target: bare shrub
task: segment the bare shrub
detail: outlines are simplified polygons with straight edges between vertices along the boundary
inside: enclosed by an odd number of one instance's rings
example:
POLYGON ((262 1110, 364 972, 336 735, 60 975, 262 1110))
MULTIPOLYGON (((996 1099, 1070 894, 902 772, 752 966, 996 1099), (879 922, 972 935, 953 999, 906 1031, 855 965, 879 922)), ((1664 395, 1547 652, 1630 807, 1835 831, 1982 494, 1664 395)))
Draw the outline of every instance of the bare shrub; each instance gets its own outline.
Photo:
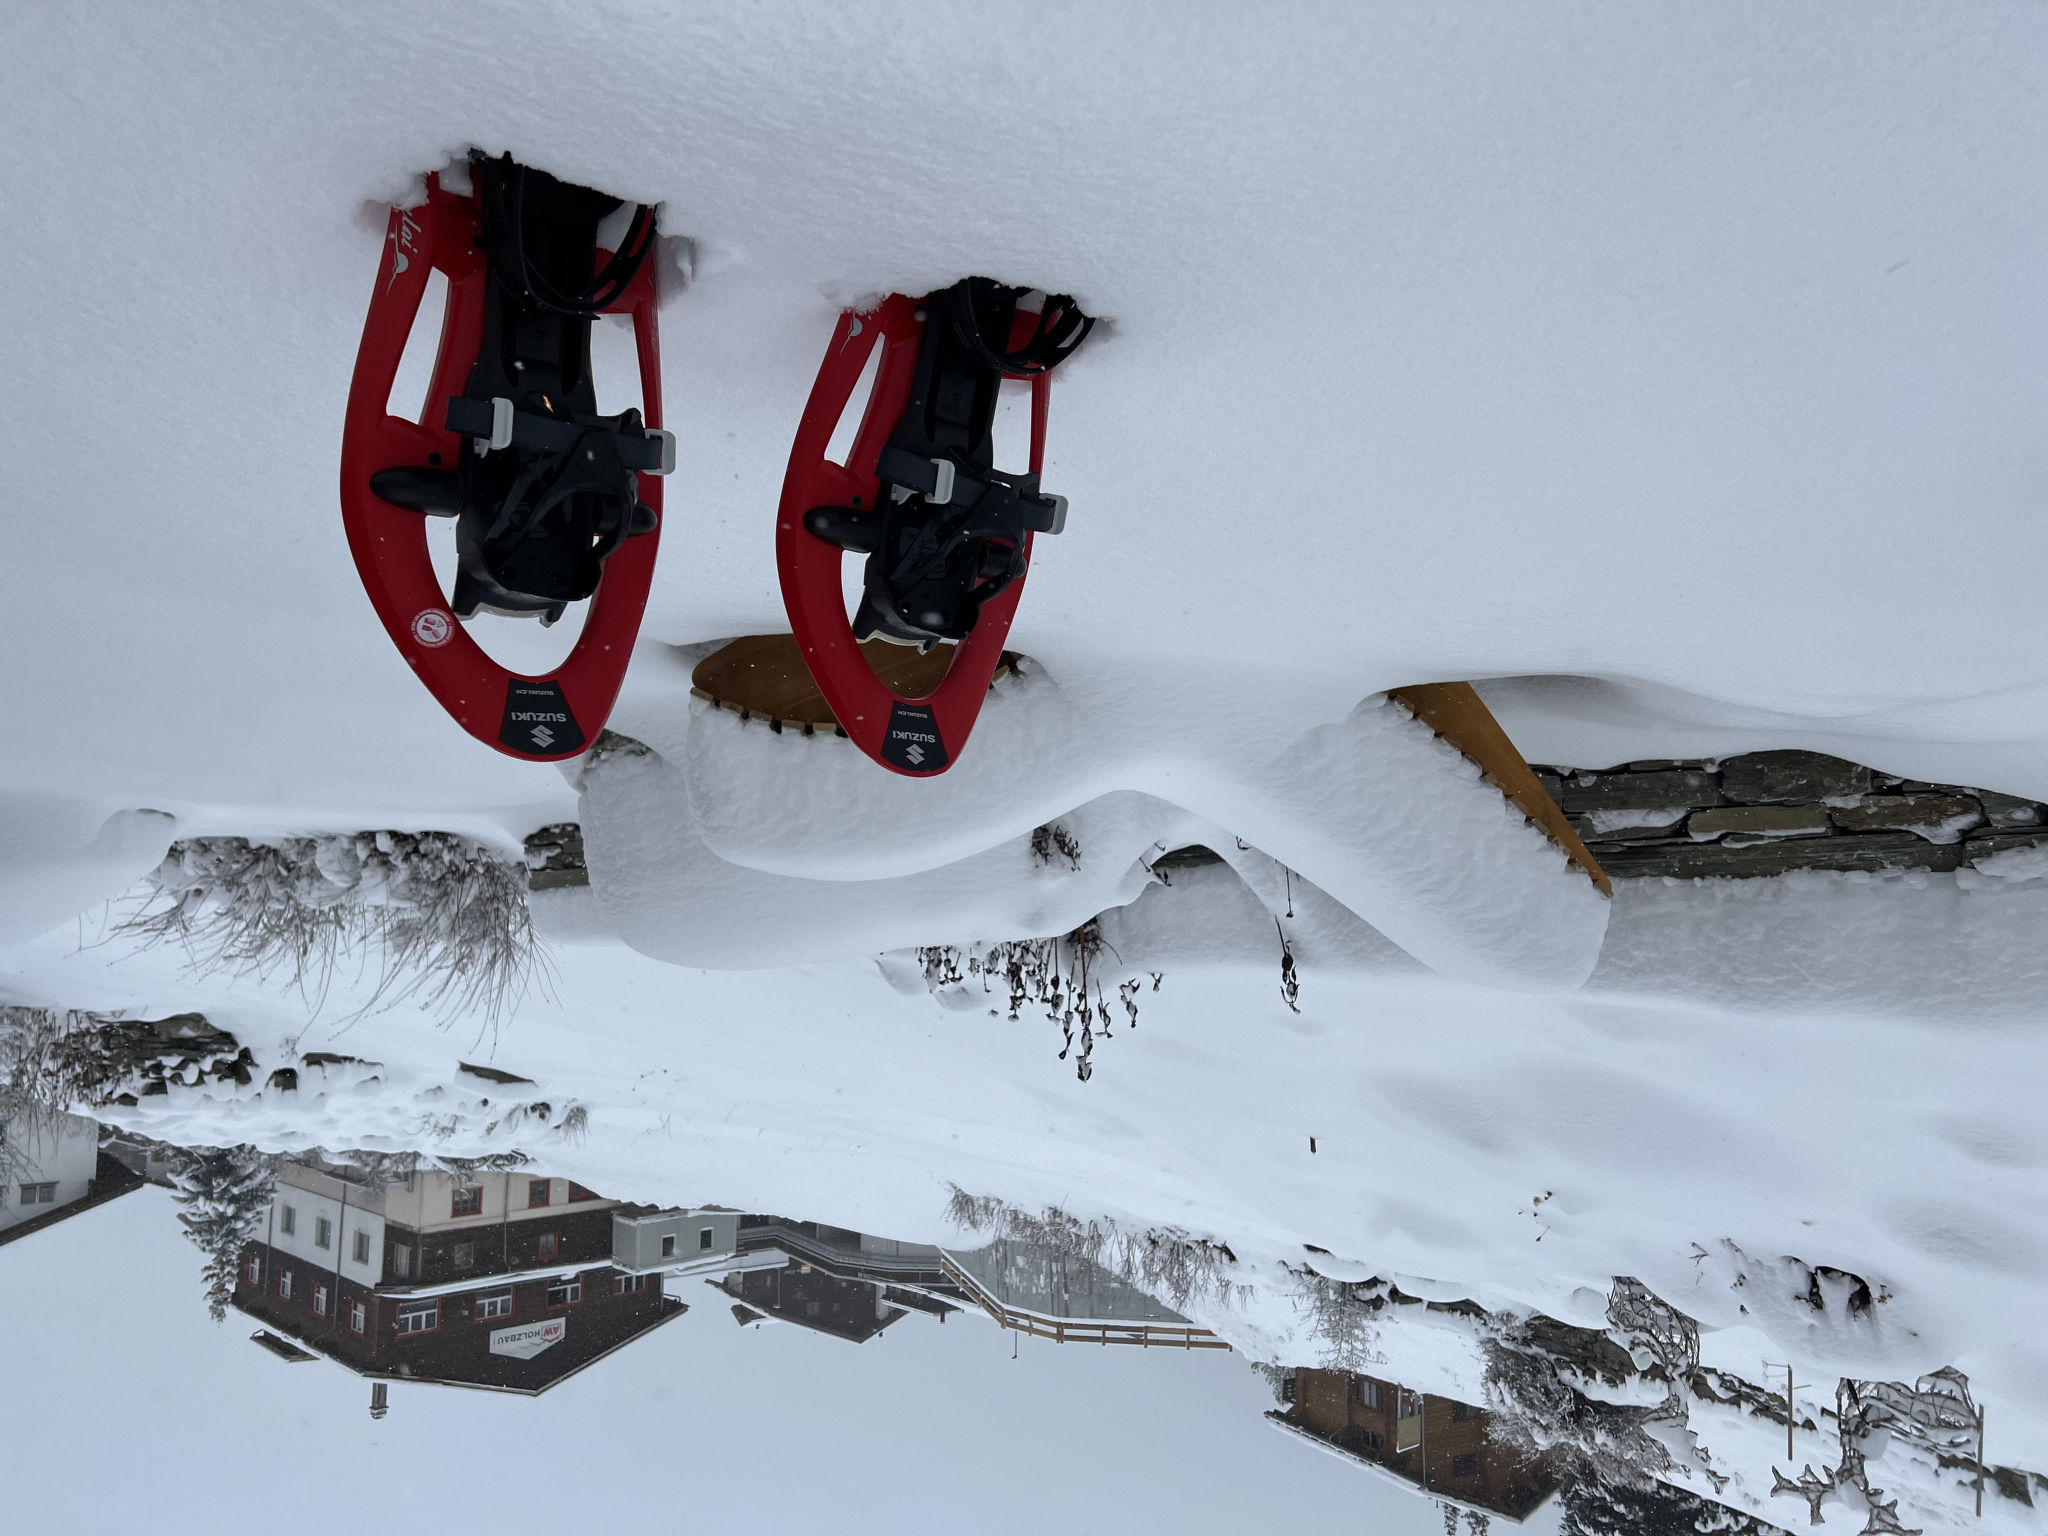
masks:
MULTIPOLYGON (((1077 1078, 1085 1083, 1093 1076, 1092 1054, 1098 1037, 1111 1038, 1114 1015, 1102 976, 1104 954, 1116 955, 1102 937, 1099 919, 1091 919, 1067 935, 1052 938, 1006 941, 984 946, 924 946, 915 952, 929 989, 935 993, 979 977, 984 991, 993 996, 998 982, 1007 990, 1007 1020, 1017 1022, 1026 1006, 1037 1006, 1062 1032, 1061 1061, 1074 1054, 1077 1078)), ((1141 981, 1134 978, 1116 984, 1117 1005, 1129 1026, 1136 1027, 1141 981)), ((1161 978, 1153 973, 1154 992, 1161 978)))
POLYGON ((973 1196, 951 1185, 946 1217, 957 1227, 1066 1258, 1083 1259, 1180 1310, 1193 1301, 1207 1299, 1226 1304, 1249 1295, 1250 1288, 1232 1281, 1237 1261, 1229 1247, 1218 1239, 1193 1235, 1180 1228, 1152 1228, 1129 1232, 1107 1217, 1083 1221, 1059 1207, 1048 1206, 1035 1214, 991 1196, 973 1196))
POLYGON ((1034 828, 1029 846, 1036 863, 1049 866, 1057 856, 1066 860, 1071 870, 1078 871, 1081 849, 1078 841, 1063 824, 1055 822, 1034 828))
POLYGON ((528 907, 524 868, 473 842, 446 832, 377 832, 286 839, 272 845, 231 837, 191 839, 175 844, 152 878, 157 892, 115 930, 150 945, 172 941, 185 947, 195 971, 281 979, 318 1007, 343 961, 376 962, 377 983, 364 1009, 413 999, 450 1017, 473 1015, 492 1025, 547 976, 547 962, 528 907))

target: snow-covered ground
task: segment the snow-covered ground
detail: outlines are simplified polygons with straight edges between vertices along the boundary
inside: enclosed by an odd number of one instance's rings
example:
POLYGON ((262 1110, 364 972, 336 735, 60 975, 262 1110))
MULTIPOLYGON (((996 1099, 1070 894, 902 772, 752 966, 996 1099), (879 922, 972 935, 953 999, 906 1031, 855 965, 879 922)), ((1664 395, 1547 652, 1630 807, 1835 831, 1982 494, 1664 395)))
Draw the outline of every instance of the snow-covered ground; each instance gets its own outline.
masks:
MULTIPOLYGON (((385 1062, 376 1080, 172 1099, 149 1117, 172 1140, 525 1148, 616 1194, 793 1210, 906 1239, 939 1235, 946 1185, 1219 1235, 1260 1274, 1314 1245, 1415 1286, 1588 1322, 1627 1273, 1739 1342, 1820 1379, 1964 1367, 1990 1409, 1995 1460, 2048 1467, 2041 945, 2048 881, 1815 875, 1729 887, 1624 885, 1609 911, 1467 779, 1469 820, 1432 865, 1388 831, 1450 781, 1370 703, 1389 685, 1476 677, 1529 758, 1577 765, 1799 745, 1937 781, 2048 796, 2048 646, 2039 624, 2048 208, 2036 194, 2048 15, 2020 6, 1110 7, 1070 13, 971 5, 517 5, 304 10, 16 7, 0 19, 0 78, 17 110, 0 184, 12 399, 0 476, 9 680, 0 767, 0 988, 21 1002, 207 1013, 270 1062, 319 1046, 385 1062), (683 451, 641 647, 615 722, 660 754, 570 779, 477 748, 406 674, 357 587, 334 502, 342 403, 390 201, 475 143, 663 207, 665 399, 683 451), (1046 484, 1073 499, 1069 532, 1042 544, 1012 641, 1041 671, 991 708, 957 771, 928 785, 861 777, 844 744, 751 737, 682 697, 693 647, 782 628, 771 520, 790 433, 839 304, 969 271, 1069 290, 1107 323, 1056 381, 1046 484), (560 978, 498 1031, 495 1059, 591 1112, 580 1144, 488 1123, 450 1077, 476 1031, 228 985, 94 939, 97 914, 179 835, 430 826, 502 840, 582 815, 593 843, 594 894, 544 902, 560 978), (1050 1026, 941 1006, 863 950, 1022 937, 1134 899, 1106 924, 1128 968, 1165 977, 1078 1084, 1050 1026), (1852 1323, 1736 1277, 1790 1274, 1786 1259, 1857 1274, 1889 1299, 1852 1323), (1249 844, 1241 866, 1132 881, 1143 848, 1194 821, 1249 844), (1056 816, 1090 819, 1080 871, 1034 870, 1017 839, 1056 816), (1280 1000, 1274 900, 1300 902, 1301 1014, 1280 1000), (951 866, 953 883, 897 901, 882 886, 951 866), (730 947, 707 942, 702 911, 723 902, 730 947)), ((500 654, 535 667, 567 642, 491 621, 500 654)))

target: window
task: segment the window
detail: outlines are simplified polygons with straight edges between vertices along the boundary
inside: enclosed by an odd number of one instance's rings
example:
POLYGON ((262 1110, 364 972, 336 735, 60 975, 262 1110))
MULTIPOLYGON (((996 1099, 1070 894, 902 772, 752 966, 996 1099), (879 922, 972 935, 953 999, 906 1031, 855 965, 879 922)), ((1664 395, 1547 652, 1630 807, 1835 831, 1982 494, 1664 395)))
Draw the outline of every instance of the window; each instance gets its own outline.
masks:
POLYGON ((529 1180, 528 1208, 549 1207, 551 1181, 546 1179, 529 1180))
POLYGON ((512 1316, 514 1295, 510 1287, 503 1290, 477 1296, 473 1315, 480 1321, 512 1316))
POLYGON ((54 1182, 28 1183, 20 1185, 20 1202, 21 1206, 45 1205, 54 1203, 56 1187, 54 1182))
POLYGON ((1476 1476, 1478 1472, 1478 1457, 1476 1453, 1453 1456, 1452 1462, 1452 1473, 1454 1477, 1462 1478, 1476 1476))
POLYGON ((706 1227, 699 1230, 699 1251, 707 1251, 712 1249, 714 1241, 714 1229, 706 1227))
POLYGON ((589 1201, 598 1200, 604 1198, 593 1191, 570 1180, 568 1185, 567 1198, 568 1202, 589 1201))
POLYGON ((261 1284, 262 1261, 259 1255, 251 1253, 244 1261, 243 1274, 245 1283, 253 1287, 261 1284))
POLYGON ((558 1234, 550 1232, 540 1234, 538 1241, 538 1257, 540 1261, 547 1262, 553 1261, 559 1257, 559 1239, 558 1234))
POLYGON ((1381 1406, 1381 1391, 1378 1383, 1361 1377, 1354 1377, 1352 1394, 1355 1402, 1365 1408, 1377 1411, 1381 1406))
POLYGON ((451 1217, 461 1217, 480 1215, 482 1208, 482 1191, 480 1187, 454 1190, 451 1200, 451 1217))
POLYGON ((327 1317, 330 1297, 328 1287, 325 1283, 315 1282, 311 1290, 311 1309, 314 1315, 322 1318, 327 1317))
POLYGON ((349 1325, 352 1333, 361 1334, 365 1332, 367 1319, 366 1308, 362 1302, 358 1301, 349 1304, 349 1325))
POLYGON ((394 1242, 390 1249, 390 1265, 393 1276, 398 1279, 410 1278, 411 1250, 409 1245, 394 1242))
POLYGON ((647 1287, 649 1277, 645 1275, 615 1274, 614 1295, 644 1292, 647 1287))
POLYGON ((582 1297, 582 1288, 580 1277, 551 1282, 548 1288, 547 1301, 550 1307, 564 1306, 579 1303, 582 1297))
POLYGON ((675 1235, 671 1234, 662 1236, 660 1243, 660 1254, 663 1259, 673 1258, 676 1254, 677 1248, 677 1239, 675 1235))
POLYGON ((370 1234, 364 1230, 357 1230, 353 1236, 353 1260, 358 1264, 367 1265, 370 1261, 370 1234))
POLYGON ((292 1272, 288 1269, 282 1269, 278 1272, 277 1291, 280 1298, 289 1299, 293 1296, 294 1277, 292 1272))
POLYGON ((1452 1422, 1469 1422, 1478 1419, 1480 1410, 1476 1406, 1460 1402, 1454 1402, 1451 1406, 1451 1416, 1452 1422))
POLYGON ((331 1246, 332 1238, 332 1225, 330 1220, 323 1216, 316 1219, 314 1242, 317 1248, 326 1249, 331 1246))
POLYGON ((294 1235, 296 1230, 296 1209, 288 1204, 280 1207, 278 1223, 280 1232, 287 1236, 294 1235))
POLYGON ((398 1332, 401 1337, 434 1331, 438 1328, 440 1303, 438 1299, 403 1303, 399 1309, 398 1332))
POLYGON ((474 1267, 476 1244, 472 1241, 455 1244, 453 1252, 453 1263, 456 1268, 463 1269, 474 1267))

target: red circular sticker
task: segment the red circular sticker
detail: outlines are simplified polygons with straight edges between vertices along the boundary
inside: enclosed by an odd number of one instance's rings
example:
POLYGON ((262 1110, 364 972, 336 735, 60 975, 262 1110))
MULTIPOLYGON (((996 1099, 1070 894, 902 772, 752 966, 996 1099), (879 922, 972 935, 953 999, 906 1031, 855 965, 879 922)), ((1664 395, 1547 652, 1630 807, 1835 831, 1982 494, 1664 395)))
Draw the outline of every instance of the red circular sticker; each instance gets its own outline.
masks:
POLYGON ((452 635, 454 626, 452 616, 443 609, 431 608, 419 612, 411 623, 411 632, 416 641, 429 648, 437 648, 447 643, 452 635))

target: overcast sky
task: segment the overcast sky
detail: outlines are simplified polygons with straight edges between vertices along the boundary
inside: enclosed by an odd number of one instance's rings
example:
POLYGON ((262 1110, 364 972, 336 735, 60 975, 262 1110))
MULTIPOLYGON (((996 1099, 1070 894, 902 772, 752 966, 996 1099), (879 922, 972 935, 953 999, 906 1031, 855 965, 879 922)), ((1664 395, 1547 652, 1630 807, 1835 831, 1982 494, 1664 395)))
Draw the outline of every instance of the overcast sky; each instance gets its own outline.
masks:
POLYGON ((535 1400, 443 1388, 393 1386, 388 1418, 369 1419, 369 1384, 329 1362, 288 1366, 248 1342, 255 1323, 235 1312, 218 1329, 209 1322, 198 1283, 199 1255, 179 1234, 168 1195, 151 1187, 0 1250, 0 1402, 6 1507, 37 1534, 218 1531, 236 1511, 305 1532, 611 1529, 675 1532, 750 1525, 788 1515, 855 1532, 960 1520, 985 1533, 1290 1530, 1442 1536, 1436 1508, 1266 1425, 1270 1396, 1240 1356, 1021 1343, 973 1314, 942 1326, 913 1315, 858 1348, 786 1325, 741 1330, 723 1298, 700 1286, 688 1315, 535 1400))

